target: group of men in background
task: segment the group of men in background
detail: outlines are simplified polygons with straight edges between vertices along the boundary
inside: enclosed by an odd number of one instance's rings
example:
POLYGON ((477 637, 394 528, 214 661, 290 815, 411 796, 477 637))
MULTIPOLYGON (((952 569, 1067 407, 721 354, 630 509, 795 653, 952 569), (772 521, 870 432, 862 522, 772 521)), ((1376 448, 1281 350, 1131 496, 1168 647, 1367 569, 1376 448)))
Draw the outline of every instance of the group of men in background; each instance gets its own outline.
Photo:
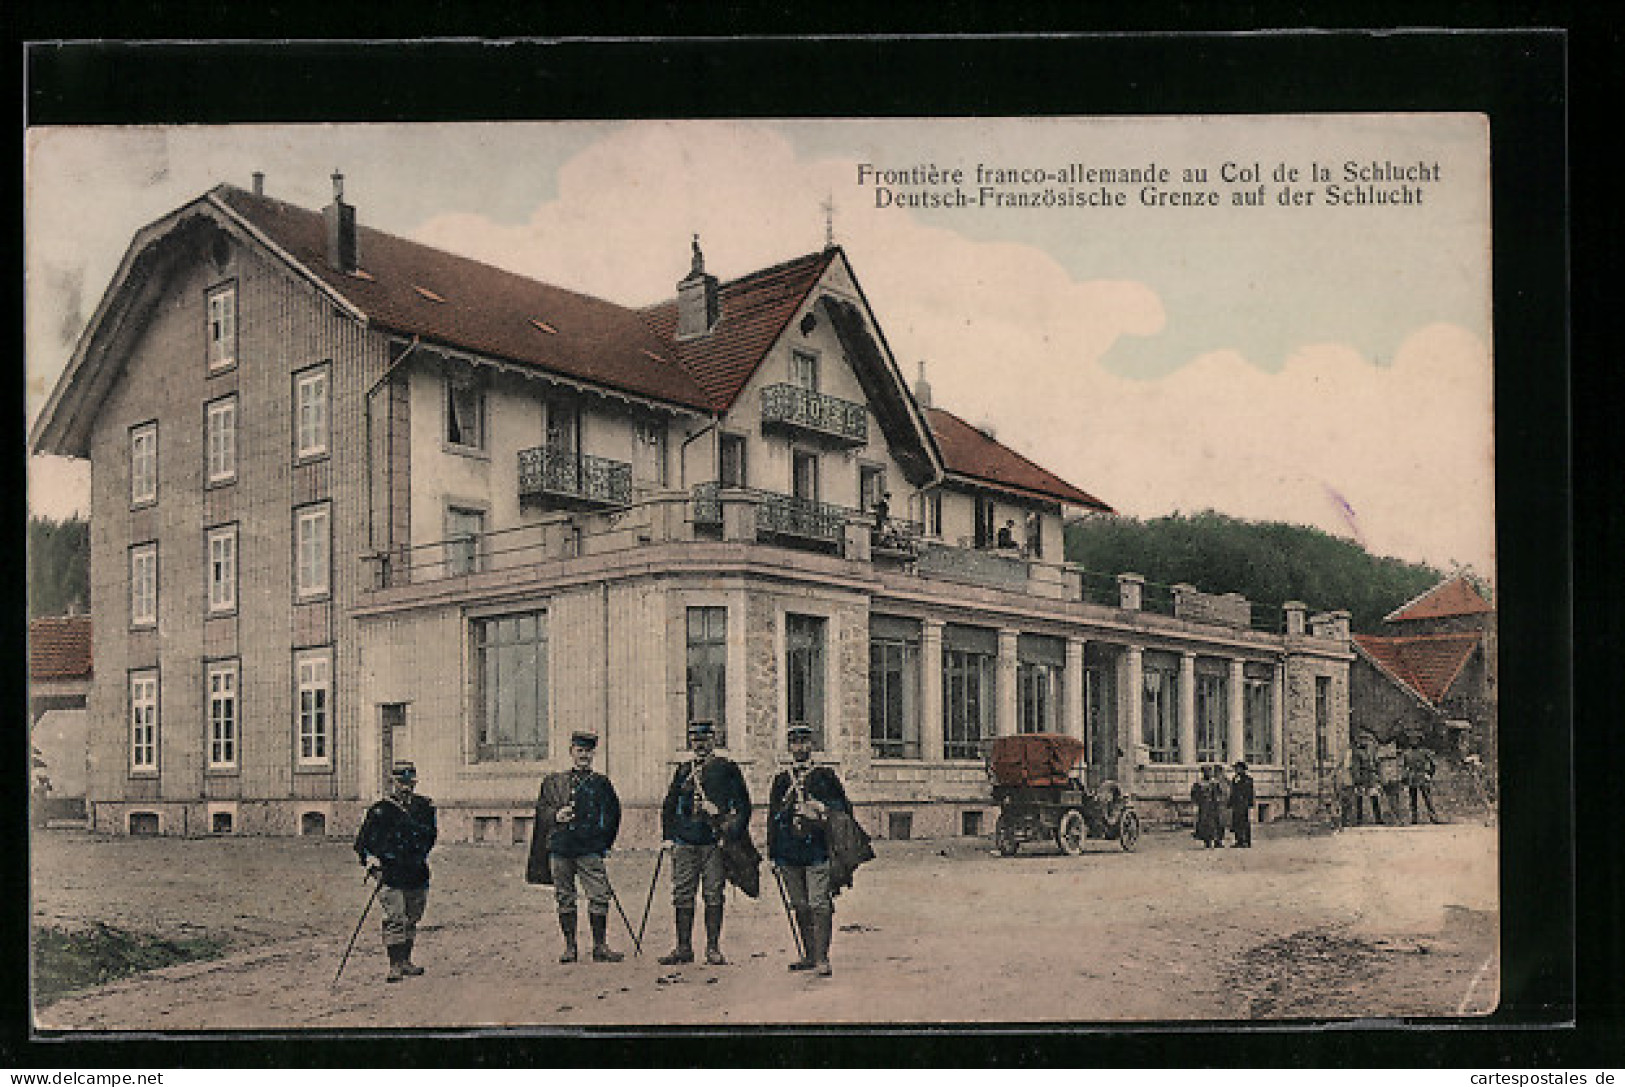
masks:
MULTIPOLYGON (((1373 821, 1383 825, 1382 802, 1385 796, 1381 752, 1376 736, 1369 731, 1363 731, 1352 753, 1351 770, 1356 824, 1363 824, 1365 803, 1370 800, 1373 821)), ((1412 825, 1420 822, 1419 807, 1425 805, 1430 823, 1442 823, 1435 809, 1432 793, 1432 784, 1437 768, 1434 754, 1413 735, 1409 737, 1399 757, 1399 780, 1408 790, 1412 825)))
POLYGON ((1233 766, 1234 776, 1227 780, 1224 767, 1216 764, 1203 766, 1200 778, 1192 785, 1190 794, 1195 807, 1195 837, 1204 843, 1205 848, 1223 848, 1226 823, 1235 838, 1235 848, 1251 848, 1251 815, 1256 798, 1253 780, 1244 761, 1237 761, 1233 766))

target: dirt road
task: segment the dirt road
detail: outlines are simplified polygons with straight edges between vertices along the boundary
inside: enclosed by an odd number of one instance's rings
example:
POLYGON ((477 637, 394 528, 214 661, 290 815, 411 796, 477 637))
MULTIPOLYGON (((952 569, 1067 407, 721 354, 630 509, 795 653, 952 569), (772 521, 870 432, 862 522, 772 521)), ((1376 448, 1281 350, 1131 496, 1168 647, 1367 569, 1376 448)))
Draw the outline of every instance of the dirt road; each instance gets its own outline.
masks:
MULTIPOLYGON (((1260 827, 1253 850, 1204 851, 1185 833, 1148 834, 1134 855, 1097 841, 1078 859, 1030 846, 1015 859, 993 856, 984 842, 877 842, 878 857, 839 900, 830 980, 785 972, 792 948, 784 914, 769 878, 759 901, 731 894, 724 939, 731 966, 662 968, 653 959, 670 947, 671 907, 663 874, 641 956, 618 964, 558 965, 559 939, 550 891, 522 884, 522 846, 445 845, 433 856, 434 886, 417 956, 427 975, 387 987, 375 922, 370 920, 341 982, 329 985, 343 945, 367 896, 346 843, 259 839, 113 839, 53 830, 35 838, 35 922, 73 927, 96 921, 173 936, 209 933, 233 944, 225 958, 166 968, 62 999, 36 1011, 40 1029, 110 1031, 316 1027, 438 1027, 822 1023, 1036 1022, 1471 1015, 1492 1011, 1498 998, 1495 831, 1477 824, 1313 832, 1293 827, 1260 827)), ((614 854, 609 870, 635 925, 656 856, 652 851, 614 854)), ((631 951, 626 930, 614 918, 613 941, 631 951)))

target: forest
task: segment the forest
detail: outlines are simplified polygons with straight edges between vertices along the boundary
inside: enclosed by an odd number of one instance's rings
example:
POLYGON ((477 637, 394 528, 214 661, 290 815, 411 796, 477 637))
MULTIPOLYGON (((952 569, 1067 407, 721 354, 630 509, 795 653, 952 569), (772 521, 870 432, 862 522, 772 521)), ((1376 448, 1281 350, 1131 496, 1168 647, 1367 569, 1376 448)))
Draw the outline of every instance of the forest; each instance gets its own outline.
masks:
POLYGON ((31 516, 27 525, 28 611, 30 618, 68 614, 69 610, 86 613, 89 607, 89 521, 76 516, 61 520, 31 516))

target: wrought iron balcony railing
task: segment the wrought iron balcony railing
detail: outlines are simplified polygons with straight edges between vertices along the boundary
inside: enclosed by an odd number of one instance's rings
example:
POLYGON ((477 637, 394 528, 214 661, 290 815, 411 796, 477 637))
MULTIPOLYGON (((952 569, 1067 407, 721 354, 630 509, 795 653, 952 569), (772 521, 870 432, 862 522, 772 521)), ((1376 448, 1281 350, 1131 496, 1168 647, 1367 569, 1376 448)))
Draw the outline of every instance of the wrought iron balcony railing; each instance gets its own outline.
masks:
POLYGON ((772 535, 824 542, 835 542, 842 538, 845 524, 851 512, 845 508, 788 495, 762 491, 757 509, 757 525, 759 535, 772 535))
POLYGON ((631 500, 631 466, 627 463, 585 454, 565 452, 544 446, 519 451, 519 491, 521 499, 550 499, 585 507, 607 507, 628 505, 631 500))
POLYGON ((868 412, 864 405, 844 400, 792 384, 777 384, 763 388, 761 414, 763 428, 786 427, 855 445, 861 445, 867 441, 868 412))

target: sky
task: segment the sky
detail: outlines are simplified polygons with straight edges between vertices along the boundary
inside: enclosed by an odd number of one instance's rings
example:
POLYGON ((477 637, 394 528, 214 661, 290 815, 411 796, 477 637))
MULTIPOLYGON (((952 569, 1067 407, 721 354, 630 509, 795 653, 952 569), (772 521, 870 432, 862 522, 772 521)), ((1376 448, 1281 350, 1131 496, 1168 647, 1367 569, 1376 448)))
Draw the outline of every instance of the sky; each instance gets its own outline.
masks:
MULTIPOLYGON (((267 194, 314 209, 329 203, 336 168, 362 223, 617 302, 638 305, 673 295, 699 233, 709 271, 725 279, 822 248, 828 228, 846 252, 897 362, 911 381, 923 361, 934 401, 1131 517, 1212 511, 1315 526, 1386 555, 1494 576, 1488 128, 1481 115, 1410 115, 1249 117, 843 120, 30 129, 25 150, 27 409, 31 426, 137 229, 225 181, 248 189, 254 170, 265 172, 267 194), (979 202, 978 169, 1068 171, 1066 179, 992 185, 1002 197, 1039 197, 1037 207, 979 202), (1329 188, 1411 192, 1417 202, 1328 206, 1329 188), (1168 172, 1168 181, 1103 184, 1090 170, 1168 172), (908 181, 931 170, 962 172, 959 184, 876 183, 874 170, 908 181), (961 190, 967 207, 911 207, 910 197, 961 190), (1395 180, 1345 180, 1345 164, 1410 172, 1395 180), (1157 203, 1210 192, 1218 207, 1157 203), (1123 206, 1076 205, 1107 193, 1123 206), (1312 163, 1329 170, 1330 183, 1311 180, 1312 163), (1311 202, 1282 206, 1289 191, 1311 202)), ((30 509, 54 517, 87 510, 86 467, 54 457, 30 459, 30 509)))

